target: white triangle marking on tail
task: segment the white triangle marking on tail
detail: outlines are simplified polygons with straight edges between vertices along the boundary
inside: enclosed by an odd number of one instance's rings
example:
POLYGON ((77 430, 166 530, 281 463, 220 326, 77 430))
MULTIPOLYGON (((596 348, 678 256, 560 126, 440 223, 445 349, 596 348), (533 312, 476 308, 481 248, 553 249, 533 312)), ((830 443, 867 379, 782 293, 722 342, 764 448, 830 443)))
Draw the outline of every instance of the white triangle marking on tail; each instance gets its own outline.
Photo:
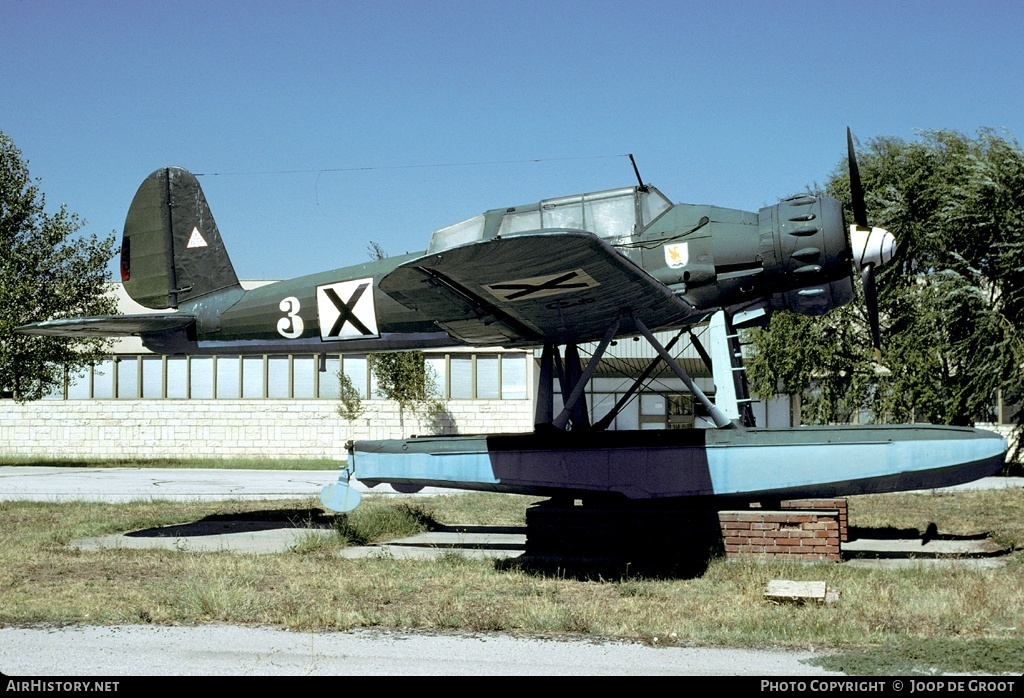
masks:
POLYGON ((194 227, 186 247, 191 248, 208 247, 207 243, 196 226, 194 227))

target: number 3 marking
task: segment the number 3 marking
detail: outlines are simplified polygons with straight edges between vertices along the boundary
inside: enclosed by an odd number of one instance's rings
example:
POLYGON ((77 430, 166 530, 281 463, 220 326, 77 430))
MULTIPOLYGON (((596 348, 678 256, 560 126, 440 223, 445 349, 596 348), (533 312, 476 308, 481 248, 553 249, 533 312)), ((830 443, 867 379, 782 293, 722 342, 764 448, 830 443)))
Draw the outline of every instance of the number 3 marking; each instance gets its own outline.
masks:
POLYGON ((283 337, 291 339, 298 338, 304 332, 304 322, 298 315, 300 308, 300 301, 295 297, 289 297, 282 300, 279 305, 279 309, 286 313, 286 317, 280 318, 277 323, 277 330, 283 337))

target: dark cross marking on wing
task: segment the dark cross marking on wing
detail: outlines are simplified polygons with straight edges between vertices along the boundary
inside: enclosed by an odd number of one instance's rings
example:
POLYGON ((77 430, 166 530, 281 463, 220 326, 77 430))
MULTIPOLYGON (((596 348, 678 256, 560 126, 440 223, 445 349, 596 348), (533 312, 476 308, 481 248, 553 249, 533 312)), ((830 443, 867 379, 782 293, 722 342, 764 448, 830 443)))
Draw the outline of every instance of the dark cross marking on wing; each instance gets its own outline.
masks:
POLYGON ((488 287, 493 290, 516 291, 504 297, 506 301, 513 301, 537 293, 546 291, 568 290, 591 287, 587 282, 573 283, 563 283, 578 277, 577 271, 573 271, 537 284, 523 283, 524 282, 514 283, 493 284, 488 287))
POLYGON ((373 335, 373 332, 364 325, 352 311, 366 289, 371 284, 365 283, 358 286, 346 303, 342 301, 333 288, 325 288, 324 293, 339 312, 339 316, 328 333, 327 337, 338 337, 346 323, 350 324, 363 335, 373 335))

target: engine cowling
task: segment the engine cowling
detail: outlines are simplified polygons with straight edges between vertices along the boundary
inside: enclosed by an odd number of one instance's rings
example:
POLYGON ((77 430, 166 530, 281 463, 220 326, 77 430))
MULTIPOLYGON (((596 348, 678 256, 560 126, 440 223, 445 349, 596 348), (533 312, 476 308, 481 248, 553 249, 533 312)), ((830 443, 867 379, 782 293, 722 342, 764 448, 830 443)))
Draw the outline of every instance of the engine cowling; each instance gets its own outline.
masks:
POLYGON ((853 300, 852 253, 840 201, 804 195, 785 200, 754 213, 708 206, 678 205, 644 234, 665 241, 659 246, 645 245, 643 260, 646 269, 699 311, 712 311, 722 307, 758 323, 765 321, 772 310, 783 310, 808 315, 821 315, 853 300))
POLYGON ((800 196, 760 210, 759 215, 763 259, 767 286, 774 290, 769 305, 774 310, 784 310, 807 315, 821 315, 854 299, 851 260, 851 251, 841 203, 836 199, 800 196))

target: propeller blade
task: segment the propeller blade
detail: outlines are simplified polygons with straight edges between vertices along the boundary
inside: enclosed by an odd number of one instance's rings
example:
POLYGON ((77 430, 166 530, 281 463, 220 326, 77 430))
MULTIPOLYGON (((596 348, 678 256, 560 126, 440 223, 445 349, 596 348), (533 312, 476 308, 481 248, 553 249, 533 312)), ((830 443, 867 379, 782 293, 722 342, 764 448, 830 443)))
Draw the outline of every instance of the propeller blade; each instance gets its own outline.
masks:
POLYGON ((876 360, 879 364, 881 361, 881 352, 879 318, 878 303, 874 274, 874 264, 866 264, 861 268, 861 273, 866 305, 876 360))
POLYGON ((870 228, 868 221, 864 191, 856 156, 851 128, 847 127, 848 158, 851 194, 851 205, 853 209, 855 225, 850 227, 851 244, 855 263, 860 268, 870 329, 876 362, 881 363, 881 349, 878 300, 874 271, 876 266, 887 262, 893 255, 897 246, 894 236, 881 228, 870 228))
POLYGON ((847 126, 848 146, 848 156, 852 205, 855 223, 859 226, 865 228, 869 227, 868 224, 864 191, 855 154, 851 129, 847 126))

